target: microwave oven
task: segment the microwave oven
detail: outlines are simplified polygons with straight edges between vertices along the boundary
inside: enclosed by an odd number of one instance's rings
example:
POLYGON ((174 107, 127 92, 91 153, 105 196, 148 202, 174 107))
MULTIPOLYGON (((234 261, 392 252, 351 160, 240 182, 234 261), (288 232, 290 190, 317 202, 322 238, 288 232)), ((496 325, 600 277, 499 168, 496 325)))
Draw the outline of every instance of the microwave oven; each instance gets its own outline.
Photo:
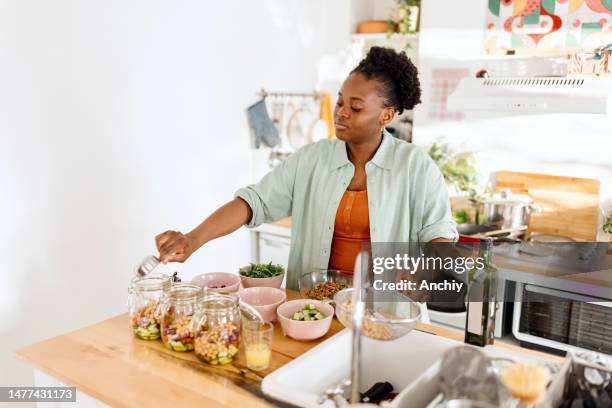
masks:
POLYGON ((514 314, 512 321, 512 333, 520 342, 522 346, 556 352, 561 355, 568 351, 586 349, 612 355, 612 301, 559 290, 542 287, 529 284, 516 283, 514 314))

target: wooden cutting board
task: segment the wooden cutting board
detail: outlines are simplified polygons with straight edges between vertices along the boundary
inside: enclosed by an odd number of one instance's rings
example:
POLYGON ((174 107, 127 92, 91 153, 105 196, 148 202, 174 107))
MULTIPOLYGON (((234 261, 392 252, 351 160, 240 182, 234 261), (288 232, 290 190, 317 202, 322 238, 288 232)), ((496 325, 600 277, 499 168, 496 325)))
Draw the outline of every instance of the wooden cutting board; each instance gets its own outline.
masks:
POLYGON ((598 223, 600 180, 584 178, 568 177, 529 173, 505 171, 498 171, 496 175, 495 189, 500 190, 508 187, 515 193, 528 194, 534 199, 534 203, 542 208, 544 212, 532 214, 529 227, 529 232, 534 232, 565 236, 582 240, 596 240, 598 223))

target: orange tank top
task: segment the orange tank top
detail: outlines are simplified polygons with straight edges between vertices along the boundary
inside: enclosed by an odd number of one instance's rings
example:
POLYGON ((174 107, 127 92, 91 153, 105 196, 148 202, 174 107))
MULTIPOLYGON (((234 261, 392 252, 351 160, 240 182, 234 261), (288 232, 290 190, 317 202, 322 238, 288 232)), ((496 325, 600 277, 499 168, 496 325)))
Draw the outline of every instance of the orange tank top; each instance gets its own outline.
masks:
POLYGON ((361 191, 345 191, 337 210, 329 263, 329 268, 353 272, 354 270, 354 263, 363 242, 369 243, 370 239, 368 201, 367 190, 361 191))

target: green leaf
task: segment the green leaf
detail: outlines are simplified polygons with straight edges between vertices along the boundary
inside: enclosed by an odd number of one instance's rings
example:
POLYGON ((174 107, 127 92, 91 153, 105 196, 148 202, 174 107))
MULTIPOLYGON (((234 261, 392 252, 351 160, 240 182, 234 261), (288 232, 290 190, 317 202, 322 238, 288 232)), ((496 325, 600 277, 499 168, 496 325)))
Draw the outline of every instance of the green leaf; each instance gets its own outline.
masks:
POLYGON ((241 270, 240 273, 243 276, 253 278, 267 278, 276 276, 281 275, 284 271, 284 267, 279 264, 274 266, 271 262, 267 264, 260 264, 250 263, 251 267, 250 270, 241 270))

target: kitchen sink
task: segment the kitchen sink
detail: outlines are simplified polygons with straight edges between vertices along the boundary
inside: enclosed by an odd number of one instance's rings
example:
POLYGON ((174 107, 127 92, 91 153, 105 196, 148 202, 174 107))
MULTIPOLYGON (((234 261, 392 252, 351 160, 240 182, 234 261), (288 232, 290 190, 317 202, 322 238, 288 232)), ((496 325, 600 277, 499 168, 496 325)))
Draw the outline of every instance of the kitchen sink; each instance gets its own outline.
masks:
MULTIPOLYGON (((392 341, 378 341, 363 337, 362 345, 362 375, 360 391, 364 392, 377 382, 387 381, 391 383, 399 394, 390 406, 396 408, 409 407, 413 408, 426 407, 439 393, 437 382, 440 360, 447 350, 464 343, 436 335, 415 330, 403 337, 392 341)), ((264 393, 276 399, 302 407, 335 407, 330 400, 321 405, 317 401, 326 389, 350 378, 351 344, 351 332, 345 329, 265 377, 261 387, 264 393)), ((484 350, 489 357, 507 358, 524 362, 533 361, 534 357, 494 346, 488 346, 484 350)))
MULTIPOLYGON (((350 377, 351 343, 351 332, 345 329, 264 378, 262 385, 263 392, 274 398, 303 407, 334 407, 333 403, 329 401, 322 405, 318 404, 318 399, 326 389, 350 377)), ((415 330, 399 339, 392 341, 378 341, 363 337, 362 345, 362 393, 377 382, 386 381, 390 382, 398 392, 412 383, 443 356, 445 351, 461 343, 453 340, 415 330)))

